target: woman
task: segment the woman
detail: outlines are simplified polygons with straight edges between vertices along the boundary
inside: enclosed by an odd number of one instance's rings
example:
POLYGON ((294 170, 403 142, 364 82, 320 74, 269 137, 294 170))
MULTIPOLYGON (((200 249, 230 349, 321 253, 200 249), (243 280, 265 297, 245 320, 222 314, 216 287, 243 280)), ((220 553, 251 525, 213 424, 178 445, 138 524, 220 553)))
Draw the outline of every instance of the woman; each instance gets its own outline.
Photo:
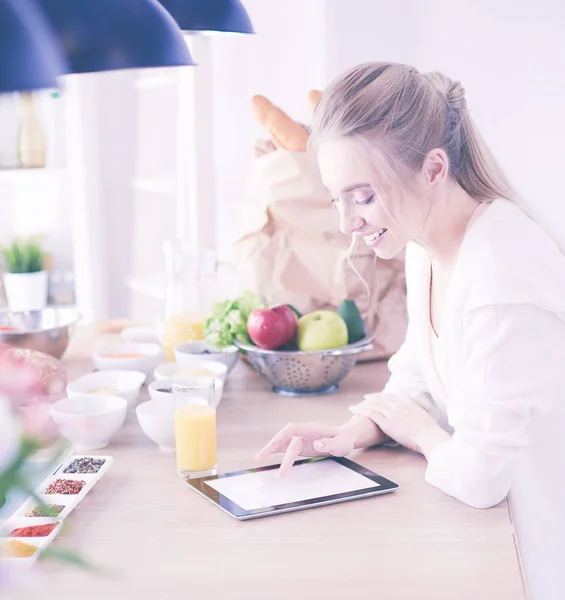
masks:
MULTIPOLYGON (((467 110, 464 91, 460 84, 439 73, 422 74, 407 65, 376 63, 358 66, 333 82, 317 105, 311 143, 317 150, 322 179, 334 196, 342 231, 371 246, 378 258, 389 259, 405 249, 409 324, 405 342, 390 362, 391 378, 382 392, 370 394, 350 409, 354 416, 340 427, 312 423, 287 425, 260 451, 258 458, 285 451, 280 474, 284 474, 298 456, 339 455, 392 440, 426 456, 426 481, 472 507, 485 508, 499 504, 509 491, 526 564, 533 544, 542 539, 548 554, 540 570, 529 572, 532 588, 545 589, 545 580, 557 581, 558 569, 551 571, 551 555, 564 552, 558 535, 540 538, 546 527, 563 528, 565 460, 556 445, 565 423, 563 374, 565 370, 565 258, 546 232, 517 206, 510 186, 479 136, 467 110)), ((546 589, 540 597, 554 598, 546 589)))

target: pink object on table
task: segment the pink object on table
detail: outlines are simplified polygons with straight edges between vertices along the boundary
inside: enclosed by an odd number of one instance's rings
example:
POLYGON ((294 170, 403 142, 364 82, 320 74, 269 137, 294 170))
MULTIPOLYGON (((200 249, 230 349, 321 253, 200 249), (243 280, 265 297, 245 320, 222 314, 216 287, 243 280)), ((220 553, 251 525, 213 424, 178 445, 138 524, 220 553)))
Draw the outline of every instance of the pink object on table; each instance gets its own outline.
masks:
POLYGON ((52 356, 33 350, 7 347, 0 344, 0 394, 7 397, 17 406, 28 404, 36 398, 57 397, 65 392, 67 380, 66 374, 60 362, 52 356))

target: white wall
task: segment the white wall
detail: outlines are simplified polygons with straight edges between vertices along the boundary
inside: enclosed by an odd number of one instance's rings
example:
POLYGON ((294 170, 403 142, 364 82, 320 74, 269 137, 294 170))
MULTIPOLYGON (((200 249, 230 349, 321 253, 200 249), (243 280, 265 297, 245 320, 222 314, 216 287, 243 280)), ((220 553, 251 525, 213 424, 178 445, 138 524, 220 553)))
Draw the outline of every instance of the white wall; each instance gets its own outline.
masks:
POLYGON ((372 61, 389 61, 413 63, 420 54, 424 38, 422 31, 422 11, 433 10, 429 2, 424 3, 418 0, 404 0, 400 2, 394 2, 390 0, 328 0, 325 4, 325 18, 326 28, 324 40, 324 79, 326 83, 347 69, 361 63, 372 61))

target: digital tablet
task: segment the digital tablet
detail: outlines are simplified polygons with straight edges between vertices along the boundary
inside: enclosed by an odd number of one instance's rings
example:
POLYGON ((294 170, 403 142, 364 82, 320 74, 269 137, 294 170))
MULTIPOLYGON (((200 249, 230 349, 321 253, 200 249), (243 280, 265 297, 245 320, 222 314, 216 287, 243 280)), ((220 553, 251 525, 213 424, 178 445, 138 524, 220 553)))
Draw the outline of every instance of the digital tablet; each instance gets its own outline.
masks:
POLYGON ((276 477, 279 464, 211 476, 186 480, 186 484, 204 496, 236 519, 245 520, 359 499, 391 492, 398 488, 397 484, 346 458, 318 457, 296 462, 287 474, 281 478, 276 477))

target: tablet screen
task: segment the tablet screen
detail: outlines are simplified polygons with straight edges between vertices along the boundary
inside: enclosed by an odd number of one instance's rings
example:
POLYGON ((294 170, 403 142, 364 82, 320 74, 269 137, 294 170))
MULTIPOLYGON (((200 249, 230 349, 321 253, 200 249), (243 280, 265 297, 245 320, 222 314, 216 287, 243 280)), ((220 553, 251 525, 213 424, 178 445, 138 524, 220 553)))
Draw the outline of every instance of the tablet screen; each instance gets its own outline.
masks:
POLYGON ((360 490, 379 487, 378 483, 333 460, 324 460, 316 462, 308 462, 294 465, 283 478, 276 478, 277 470, 261 470, 205 481, 205 485, 212 487, 221 494, 247 511, 265 508, 360 490))

